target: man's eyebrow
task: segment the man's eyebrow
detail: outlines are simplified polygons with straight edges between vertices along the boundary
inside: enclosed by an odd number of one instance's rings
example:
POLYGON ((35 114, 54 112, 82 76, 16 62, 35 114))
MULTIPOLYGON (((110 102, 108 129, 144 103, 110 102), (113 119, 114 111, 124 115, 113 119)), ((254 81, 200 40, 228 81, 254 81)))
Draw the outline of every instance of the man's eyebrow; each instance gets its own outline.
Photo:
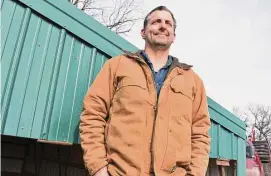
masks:
POLYGON ((172 23, 174 22, 170 20, 166 20, 166 22, 172 23))

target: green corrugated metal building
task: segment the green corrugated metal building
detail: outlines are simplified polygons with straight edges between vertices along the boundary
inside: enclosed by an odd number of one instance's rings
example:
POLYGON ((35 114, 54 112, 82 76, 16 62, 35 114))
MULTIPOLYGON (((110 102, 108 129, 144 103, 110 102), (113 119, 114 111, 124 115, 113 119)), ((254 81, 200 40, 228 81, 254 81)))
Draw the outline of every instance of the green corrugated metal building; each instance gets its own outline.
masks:
MULTIPOLYGON (((78 132, 79 117, 82 109, 82 100, 88 88, 105 61, 111 57, 122 53, 122 49, 133 51, 138 49, 128 42, 76 8, 68 2, 63 0, 53 1, 55 0, 1 0, 1 7, 1 119, 1 134, 4 136, 11 136, 20 137, 44 141, 57 141, 68 144, 75 144, 79 143, 78 132)), ((241 176, 245 175, 245 123, 241 121, 210 98, 208 98, 209 110, 212 121, 212 126, 210 132, 212 138, 210 158, 225 160, 237 161, 237 175, 241 176)), ((209 167, 209 175, 212 175, 212 167, 209 167)))

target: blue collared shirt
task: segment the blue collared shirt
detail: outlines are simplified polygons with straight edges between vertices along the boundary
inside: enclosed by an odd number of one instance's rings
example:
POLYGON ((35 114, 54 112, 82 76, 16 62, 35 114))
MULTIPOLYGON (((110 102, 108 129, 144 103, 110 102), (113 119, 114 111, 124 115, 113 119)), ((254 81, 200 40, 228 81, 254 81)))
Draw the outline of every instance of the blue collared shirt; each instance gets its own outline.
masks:
POLYGON ((171 56, 168 57, 168 60, 165 66, 163 67, 157 72, 154 71, 153 65, 150 60, 148 56, 145 52, 146 51, 142 51, 141 54, 144 58, 146 62, 149 66, 153 74, 156 86, 157 95, 159 95, 160 91, 161 88, 168 72, 173 60, 171 56))

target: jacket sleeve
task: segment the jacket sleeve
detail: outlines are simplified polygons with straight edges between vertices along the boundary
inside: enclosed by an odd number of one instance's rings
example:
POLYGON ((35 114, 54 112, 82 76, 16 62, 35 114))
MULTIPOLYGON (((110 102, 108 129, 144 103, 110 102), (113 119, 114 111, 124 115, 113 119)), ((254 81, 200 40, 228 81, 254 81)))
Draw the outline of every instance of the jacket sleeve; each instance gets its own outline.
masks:
POLYGON ((110 60, 106 62, 90 87, 84 99, 83 104, 83 109, 79 126, 81 145, 83 152, 83 159, 86 167, 90 175, 93 175, 102 168, 108 164, 106 154, 105 141, 104 137, 106 122, 106 118, 108 114, 110 108, 111 100, 113 96, 114 88, 114 70, 110 63, 112 62, 110 58, 110 60))
POLYGON ((196 176, 205 176, 207 169, 209 161, 210 143, 210 137, 208 133, 210 126, 210 119, 208 111, 208 107, 207 98, 204 86, 202 81, 196 74, 196 85, 195 96, 193 104, 192 128, 191 147, 191 163, 189 166, 187 175, 196 176))

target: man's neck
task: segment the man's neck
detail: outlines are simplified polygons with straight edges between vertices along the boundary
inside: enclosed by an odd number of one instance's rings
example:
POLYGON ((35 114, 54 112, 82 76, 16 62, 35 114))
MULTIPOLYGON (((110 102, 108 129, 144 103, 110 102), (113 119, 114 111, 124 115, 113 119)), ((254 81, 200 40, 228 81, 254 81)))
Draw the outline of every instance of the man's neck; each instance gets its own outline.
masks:
POLYGON ((165 50, 155 50, 151 48, 145 47, 145 52, 148 56, 153 65, 153 66, 155 70, 156 71, 157 71, 163 67, 167 63, 169 54, 169 49, 165 50))

